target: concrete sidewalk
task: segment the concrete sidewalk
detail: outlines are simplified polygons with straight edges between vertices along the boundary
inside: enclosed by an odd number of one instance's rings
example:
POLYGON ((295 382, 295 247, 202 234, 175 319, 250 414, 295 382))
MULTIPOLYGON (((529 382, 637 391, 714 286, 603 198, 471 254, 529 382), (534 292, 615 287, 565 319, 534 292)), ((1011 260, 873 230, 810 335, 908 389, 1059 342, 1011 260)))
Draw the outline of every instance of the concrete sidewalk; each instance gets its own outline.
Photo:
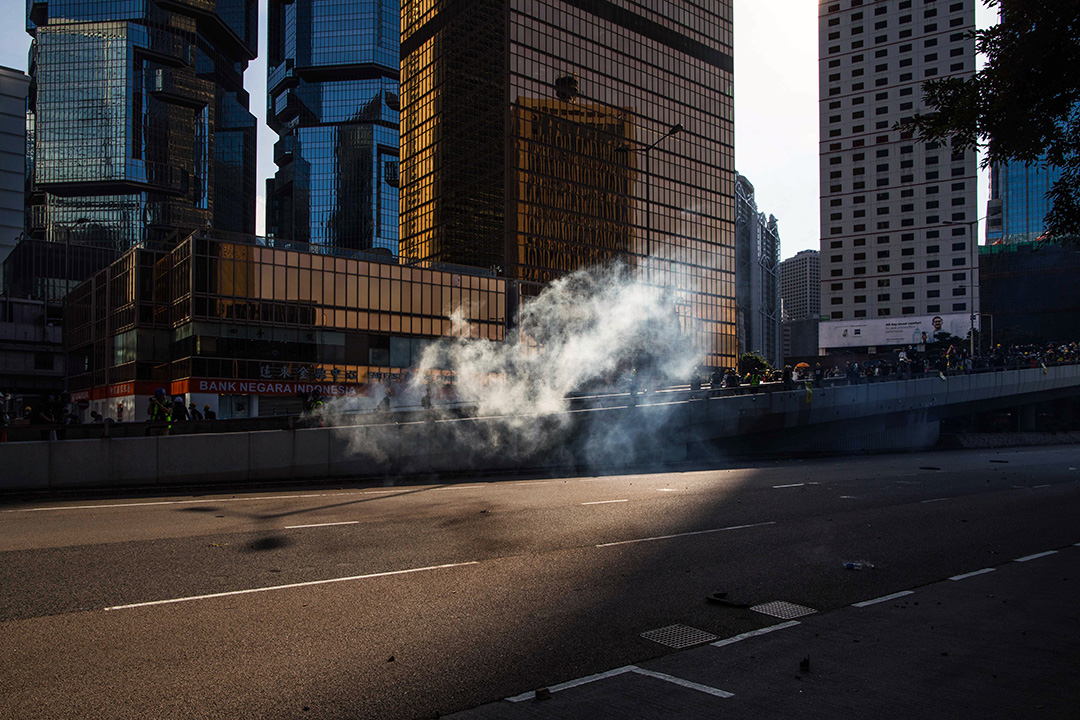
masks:
POLYGON ((955 578, 823 614, 812 614, 786 621, 761 614, 763 633, 705 644, 650 661, 550 687, 546 698, 538 699, 531 693, 448 716, 456 720, 514 720, 518 718, 592 719, 597 718, 713 718, 759 720, 763 718, 897 718, 977 718, 1077 720, 1080 709, 1080 547, 1072 546, 1017 559, 991 569, 976 568, 955 578))

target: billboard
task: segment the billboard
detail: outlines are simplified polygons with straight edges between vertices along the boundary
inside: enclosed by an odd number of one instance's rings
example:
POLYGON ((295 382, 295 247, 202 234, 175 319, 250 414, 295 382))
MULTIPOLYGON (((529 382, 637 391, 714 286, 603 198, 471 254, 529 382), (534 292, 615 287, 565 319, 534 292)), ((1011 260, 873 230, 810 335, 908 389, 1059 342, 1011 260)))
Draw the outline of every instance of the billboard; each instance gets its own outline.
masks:
POLYGON ((965 339, 971 327, 971 315, 964 314, 943 314, 913 317, 861 319, 848 321, 841 320, 829 321, 823 320, 819 326, 819 348, 842 348, 849 347, 915 345, 934 341, 934 332, 943 331, 965 339))

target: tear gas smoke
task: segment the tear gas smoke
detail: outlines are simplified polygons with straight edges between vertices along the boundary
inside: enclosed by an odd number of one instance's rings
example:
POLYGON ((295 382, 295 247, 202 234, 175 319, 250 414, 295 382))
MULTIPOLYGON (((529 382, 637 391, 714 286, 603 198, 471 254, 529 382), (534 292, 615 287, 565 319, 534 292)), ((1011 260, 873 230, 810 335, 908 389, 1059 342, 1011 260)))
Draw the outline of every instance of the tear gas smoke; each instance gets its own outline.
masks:
MULTIPOLYGON (((558 452, 582 426, 571 419, 568 396, 574 393, 617 390, 625 393, 633 376, 645 388, 668 382, 686 383, 702 356, 682 330, 671 292, 638 282, 624 265, 614 265, 579 271, 551 283, 536 297, 522 301, 518 326, 504 342, 470 339, 463 307, 453 313, 454 335, 463 338, 442 340, 427 347, 407 386, 395 397, 395 406, 418 406, 428 389, 427 382, 433 371, 451 371, 456 378, 455 393, 484 423, 439 423, 438 432, 452 436, 447 451, 469 457, 469 463, 482 464, 484 457, 514 455, 524 460, 539 453, 558 452)), ((662 414, 653 412, 647 418, 621 416, 615 426, 597 427, 591 422, 586 429, 585 462, 603 462, 611 457, 623 457, 633 438, 656 429, 644 425, 663 421, 662 414)), ((369 430, 353 442, 354 452, 376 458, 384 456, 369 430)), ((377 387, 374 398, 337 401, 329 411, 333 413, 363 403, 374 405, 385 393, 377 387)), ((581 462, 583 438, 575 436, 575 457, 581 462)))

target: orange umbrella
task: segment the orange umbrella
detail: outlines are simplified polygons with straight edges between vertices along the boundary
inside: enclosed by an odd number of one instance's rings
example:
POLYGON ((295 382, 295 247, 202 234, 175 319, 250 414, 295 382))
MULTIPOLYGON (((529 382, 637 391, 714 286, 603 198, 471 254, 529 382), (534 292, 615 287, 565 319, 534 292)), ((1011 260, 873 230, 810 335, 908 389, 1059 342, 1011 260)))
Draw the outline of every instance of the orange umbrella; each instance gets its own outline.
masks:
POLYGON ((802 363, 798 363, 795 367, 796 369, 809 368, 809 364, 805 362, 800 362, 802 363))

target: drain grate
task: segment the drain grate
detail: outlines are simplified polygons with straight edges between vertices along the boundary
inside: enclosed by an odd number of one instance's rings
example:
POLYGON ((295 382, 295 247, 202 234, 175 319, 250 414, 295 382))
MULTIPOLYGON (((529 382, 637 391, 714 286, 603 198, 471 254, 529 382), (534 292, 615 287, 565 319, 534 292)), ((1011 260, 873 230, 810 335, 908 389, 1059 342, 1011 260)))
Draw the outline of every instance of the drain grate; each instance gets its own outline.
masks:
POLYGON ((783 601, 775 601, 754 606, 750 608, 753 611, 783 619, 792 619, 816 613, 815 609, 783 601))
POLYGON ((687 626, 677 624, 666 627, 641 633, 641 637, 675 649, 682 649, 716 640, 718 637, 707 632, 687 626))

